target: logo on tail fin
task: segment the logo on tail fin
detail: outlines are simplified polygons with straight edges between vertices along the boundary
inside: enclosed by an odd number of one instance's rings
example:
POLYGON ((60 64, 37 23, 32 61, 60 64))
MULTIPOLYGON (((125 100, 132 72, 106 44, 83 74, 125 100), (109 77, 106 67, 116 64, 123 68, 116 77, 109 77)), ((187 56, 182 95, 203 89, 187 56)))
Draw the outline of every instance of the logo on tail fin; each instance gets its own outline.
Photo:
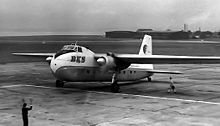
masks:
POLYGON ((147 47, 146 43, 143 47, 143 52, 145 55, 147 51, 147 47))

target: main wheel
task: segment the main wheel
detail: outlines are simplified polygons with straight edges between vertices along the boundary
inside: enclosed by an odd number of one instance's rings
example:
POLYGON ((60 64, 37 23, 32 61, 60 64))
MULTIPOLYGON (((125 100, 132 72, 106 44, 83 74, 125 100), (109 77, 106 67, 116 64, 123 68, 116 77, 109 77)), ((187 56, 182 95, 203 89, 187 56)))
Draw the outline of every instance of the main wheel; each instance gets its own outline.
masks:
POLYGON ((111 92, 116 93, 120 92, 119 91, 119 86, 117 82, 115 82, 111 84, 111 92))
POLYGON ((151 82, 152 81, 151 77, 148 77, 148 82, 151 82))
POLYGON ((56 80, 56 87, 64 87, 64 82, 60 80, 56 80))

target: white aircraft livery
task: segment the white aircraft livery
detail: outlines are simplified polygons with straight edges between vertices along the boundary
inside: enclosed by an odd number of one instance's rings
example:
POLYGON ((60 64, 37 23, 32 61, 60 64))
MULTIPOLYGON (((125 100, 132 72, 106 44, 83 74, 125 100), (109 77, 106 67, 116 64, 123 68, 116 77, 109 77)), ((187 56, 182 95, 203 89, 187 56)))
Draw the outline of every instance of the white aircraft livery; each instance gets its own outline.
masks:
POLYGON ((86 48, 78 45, 77 44, 65 45, 59 52, 55 53, 13 53, 13 55, 16 55, 45 57, 47 62, 49 62, 51 70, 56 79, 56 87, 63 87, 65 82, 74 82, 97 81, 111 81, 111 92, 118 92, 119 88, 118 81, 134 81, 146 78, 148 78, 148 81, 151 81, 151 77, 154 73, 177 74, 182 74, 178 71, 171 71, 153 70, 153 64, 213 64, 220 63, 220 57, 212 57, 190 56, 179 56, 157 55, 152 55, 152 39, 150 35, 145 35, 143 40, 138 54, 116 54, 112 53, 102 54, 97 54, 86 48))

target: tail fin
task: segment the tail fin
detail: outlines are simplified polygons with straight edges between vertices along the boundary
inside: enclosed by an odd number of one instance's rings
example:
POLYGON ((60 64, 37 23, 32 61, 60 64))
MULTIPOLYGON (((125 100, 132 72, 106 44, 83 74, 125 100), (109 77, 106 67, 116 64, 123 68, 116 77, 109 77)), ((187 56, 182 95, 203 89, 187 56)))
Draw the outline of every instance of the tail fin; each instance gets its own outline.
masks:
POLYGON ((152 55, 152 37, 148 35, 145 35, 143 40, 139 51, 139 55, 143 55, 141 56, 146 55, 152 55))
MULTIPOLYGON (((143 56, 146 55, 152 55, 152 37, 148 35, 145 35, 143 40, 139 51, 139 55, 143 56)), ((149 69, 153 70, 153 64, 137 64, 138 67, 144 69, 149 69)))

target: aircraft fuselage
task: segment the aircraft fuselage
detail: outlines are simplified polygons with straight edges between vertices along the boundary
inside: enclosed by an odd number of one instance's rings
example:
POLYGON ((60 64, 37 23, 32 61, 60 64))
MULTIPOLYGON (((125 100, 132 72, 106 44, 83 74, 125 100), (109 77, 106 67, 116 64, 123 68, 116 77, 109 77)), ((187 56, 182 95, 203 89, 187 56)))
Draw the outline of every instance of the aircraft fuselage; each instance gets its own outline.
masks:
MULTIPOLYGON (((51 61, 50 66, 53 74, 58 80, 75 82, 80 81, 78 82, 83 81, 83 82, 88 81, 111 81, 112 79, 113 72, 111 70, 105 71, 103 67, 98 64, 94 57, 94 53, 88 49, 83 47, 81 48, 82 52, 76 52, 58 53, 54 55, 51 61)), ((128 68, 123 70, 118 73, 117 80, 120 81, 133 81, 145 78, 151 76, 152 76, 152 74, 145 71, 138 71, 134 69, 130 69, 128 66, 128 68)))

